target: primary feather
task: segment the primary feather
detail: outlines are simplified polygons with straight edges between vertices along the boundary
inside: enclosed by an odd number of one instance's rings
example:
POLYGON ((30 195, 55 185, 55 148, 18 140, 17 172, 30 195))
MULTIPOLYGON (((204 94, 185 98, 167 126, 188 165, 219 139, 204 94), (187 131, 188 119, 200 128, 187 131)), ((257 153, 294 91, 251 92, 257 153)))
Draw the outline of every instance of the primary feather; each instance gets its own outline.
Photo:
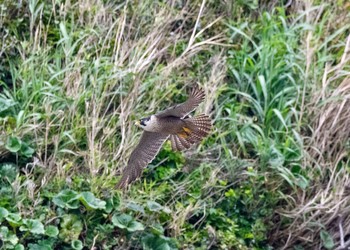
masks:
POLYGON ((161 147, 168 137, 170 135, 159 134, 161 133, 155 133, 144 131, 142 135, 139 143, 132 153, 129 160, 127 165, 124 171, 121 179, 117 185, 117 188, 124 188, 130 183, 140 177, 143 170, 155 157, 158 153, 161 147))
POLYGON ((197 86, 199 85, 196 85, 192 90, 190 95, 187 101, 183 103, 173 106, 167 109, 156 114, 157 117, 163 117, 172 116, 182 118, 184 117, 191 112, 195 110, 198 106, 204 99, 205 95, 204 91, 197 86))

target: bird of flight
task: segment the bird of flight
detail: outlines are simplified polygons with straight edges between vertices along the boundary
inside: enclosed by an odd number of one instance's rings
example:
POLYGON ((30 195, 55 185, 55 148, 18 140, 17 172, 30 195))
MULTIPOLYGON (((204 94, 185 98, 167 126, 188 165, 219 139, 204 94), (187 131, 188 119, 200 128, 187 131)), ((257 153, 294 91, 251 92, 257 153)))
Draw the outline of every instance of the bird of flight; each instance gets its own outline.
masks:
POLYGON ((189 114, 196 109, 203 100, 205 96, 203 89, 200 89, 197 84, 192 90, 188 99, 186 102, 176 105, 158 113, 142 119, 135 123, 144 130, 139 143, 133 151, 127 165, 123 171, 122 176, 116 187, 121 189, 125 188, 131 183, 141 176, 143 170, 155 157, 157 155, 163 144, 168 139, 170 139, 172 148, 175 151, 181 151, 190 148, 190 146, 201 141, 210 131, 212 127, 211 120, 205 113, 195 117, 190 117, 189 114))

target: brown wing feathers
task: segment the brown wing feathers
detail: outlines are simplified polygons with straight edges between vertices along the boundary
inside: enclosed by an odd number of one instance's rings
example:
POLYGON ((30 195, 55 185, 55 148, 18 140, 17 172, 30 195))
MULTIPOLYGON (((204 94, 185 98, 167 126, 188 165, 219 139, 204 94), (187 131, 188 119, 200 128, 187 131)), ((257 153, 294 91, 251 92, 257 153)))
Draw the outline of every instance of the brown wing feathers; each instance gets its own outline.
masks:
POLYGON ((161 134, 144 131, 141 137, 140 141, 138 145, 131 154, 130 158, 127 165, 122 174, 122 177, 118 183, 116 188, 125 188, 129 184, 134 181, 141 176, 143 170, 155 157, 158 153, 162 145, 168 137, 168 135, 161 134))
POLYGON ((171 144, 174 151, 181 151, 185 149, 187 149, 193 144, 200 142, 204 137, 208 135, 212 127, 211 120, 207 115, 202 114, 196 117, 192 118, 185 119, 185 127, 184 131, 179 134, 175 135, 170 135, 171 144))
POLYGON ((196 85, 192 90, 188 99, 186 102, 176 105, 167 109, 156 114, 156 116, 160 117, 173 116, 181 118, 185 117, 188 114, 198 107, 198 106, 203 100, 205 96, 204 90, 198 87, 200 86, 196 85))

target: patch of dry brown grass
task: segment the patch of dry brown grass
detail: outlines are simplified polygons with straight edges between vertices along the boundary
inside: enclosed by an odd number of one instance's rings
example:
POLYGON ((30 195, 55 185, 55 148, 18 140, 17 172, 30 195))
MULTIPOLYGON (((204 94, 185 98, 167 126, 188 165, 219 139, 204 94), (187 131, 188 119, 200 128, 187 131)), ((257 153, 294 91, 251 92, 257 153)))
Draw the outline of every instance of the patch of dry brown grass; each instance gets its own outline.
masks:
POLYGON ((325 245, 320 235, 327 233, 332 237, 334 244, 334 249, 345 249, 350 246, 350 198, 349 194, 350 180, 348 168, 349 166, 350 144, 350 75, 348 66, 350 59, 350 35, 344 44, 343 55, 339 63, 333 66, 326 64, 322 80, 322 84, 318 91, 313 92, 306 109, 307 115, 311 120, 310 127, 311 135, 305 135, 305 157, 303 165, 309 173, 310 186, 305 190, 301 190, 292 195, 292 202, 278 213, 292 222, 286 225, 279 221, 280 227, 275 228, 275 233, 271 240, 285 239, 277 244, 283 249, 288 249, 296 245, 302 246, 306 249, 320 249, 325 245))

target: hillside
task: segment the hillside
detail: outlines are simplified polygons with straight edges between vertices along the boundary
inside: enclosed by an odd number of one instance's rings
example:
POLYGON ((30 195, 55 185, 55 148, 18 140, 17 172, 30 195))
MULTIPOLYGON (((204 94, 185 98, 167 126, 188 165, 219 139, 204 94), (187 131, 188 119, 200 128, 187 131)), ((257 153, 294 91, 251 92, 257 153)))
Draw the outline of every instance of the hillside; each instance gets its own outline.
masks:
POLYGON ((228 249, 344 249, 350 246, 349 186, 350 150, 350 4, 349 0, 301 1, 179 1, 126 1, 92 0, 19 1, 1 0, 0 8, 0 249, 9 249, 228 249), (199 84, 207 95, 195 114, 207 113, 213 119, 214 127, 209 136, 199 144, 183 152, 173 152, 168 141, 155 159, 144 171, 141 178, 124 191, 115 188, 132 151, 139 141, 142 131, 133 122, 185 100, 194 84, 199 84))

